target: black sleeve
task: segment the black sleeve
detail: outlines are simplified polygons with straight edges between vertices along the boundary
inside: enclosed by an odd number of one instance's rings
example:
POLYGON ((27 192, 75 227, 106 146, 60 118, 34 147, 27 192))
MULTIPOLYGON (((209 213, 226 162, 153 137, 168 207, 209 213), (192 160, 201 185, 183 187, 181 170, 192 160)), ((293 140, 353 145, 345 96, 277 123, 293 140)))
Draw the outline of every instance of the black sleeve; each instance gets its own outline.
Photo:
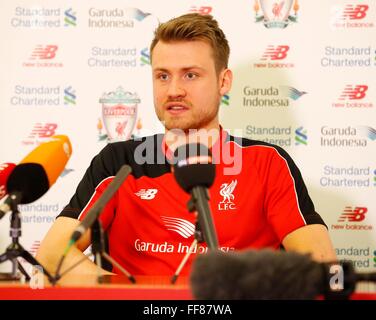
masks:
POLYGON ((108 177, 116 175, 121 165, 121 162, 125 163, 125 159, 119 159, 112 144, 108 144, 93 158, 83 177, 78 185, 75 193, 68 204, 56 218, 63 216, 77 219, 80 213, 87 204, 94 193, 96 188, 100 182, 108 177))
POLYGON ((278 152, 286 161, 289 169, 293 178, 298 201, 299 207, 303 215, 307 225, 312 224, 321 224, 328 228, 324 221, 320 215, 315 209, 314 205, 312 201, 307 188, 304 182, 303 178, 299 169, 289 154, 282 148, 278 146, 275 146, 278 152))

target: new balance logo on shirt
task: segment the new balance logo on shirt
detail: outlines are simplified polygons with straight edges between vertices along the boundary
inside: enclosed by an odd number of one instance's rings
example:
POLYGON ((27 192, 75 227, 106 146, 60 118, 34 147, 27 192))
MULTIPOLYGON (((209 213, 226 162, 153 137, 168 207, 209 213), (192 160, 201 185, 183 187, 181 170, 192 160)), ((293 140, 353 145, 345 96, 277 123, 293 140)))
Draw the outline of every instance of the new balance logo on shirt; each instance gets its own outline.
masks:
POLYGON ((134 194, 144 200, 150 200, 154 199, 158 191, 157 189, 140 189, 139 191, 134 194))

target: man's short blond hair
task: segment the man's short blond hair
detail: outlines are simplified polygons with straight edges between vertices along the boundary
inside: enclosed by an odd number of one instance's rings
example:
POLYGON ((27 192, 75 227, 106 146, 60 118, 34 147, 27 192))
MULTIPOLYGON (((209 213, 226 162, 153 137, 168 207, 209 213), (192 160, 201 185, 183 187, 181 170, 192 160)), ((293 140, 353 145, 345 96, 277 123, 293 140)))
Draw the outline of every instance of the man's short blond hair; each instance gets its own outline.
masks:
POLYGON ((218 22, 210 15, 203 15, 195 13, 190 13, 172 19, 159 25, 155 31, 153 39, 150 48, 151 57, 154 48, 157 44, 160 41, 168 43, 172 42, 201 40, 207 42, 212 47, 214 60, 217 73, 228 67, 228 63, 230 51, 228 43, 224 33, 219 27, 218 22))

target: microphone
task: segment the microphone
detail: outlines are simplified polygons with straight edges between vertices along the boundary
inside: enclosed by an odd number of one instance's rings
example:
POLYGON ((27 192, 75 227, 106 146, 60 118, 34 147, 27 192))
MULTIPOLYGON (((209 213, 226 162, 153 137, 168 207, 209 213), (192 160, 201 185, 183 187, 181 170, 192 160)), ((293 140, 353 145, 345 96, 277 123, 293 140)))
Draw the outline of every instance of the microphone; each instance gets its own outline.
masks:
MULTIPOLYGON (((86 215, 79 225, 75 229, 60 259, 56 269, 55 276, 55 281, 57 281, 63 276, 60 273, 63 263, 70 249, 83 235, 95 222, 99 216, 107 202, 112 198, 115 193, 119 188, 132 170, 129 165, 123 165, 117 173, 114 178, 102 194, 95 203, 88 211, 86 215)), ((126 273, 133 283, 135 281, 133 276, 131 275, 114 261, 111 259, 122 271, 126 273)), ((73 268, 71 268, 64 272, 66 273, 73 268)), ((111 257, 106 255, 107 259, 111 257)))
POLYGON ((205 145, 192 143, 178 147, 174 153, 174 164, 173 168, 175 179, 182 189, 191 194, 192 198, 191 201, 198 213, 198 222, 202 230, 204 238, 209 248, 214 250, 218 249, 218 241, 209 204, 209 194, 207 189, 213 184, 215 177, 215 166, 212 162, 212 158, 210 150, 205 145))
POLYGON ((129 165, 123 165, 118 172, 114 178, 103 193, 96 202, 90 209, 87 213, 85 217, 77 227, 73 233, 71 237, 69 247, 79 240, 82 236, 95 222, 105 206, 122 184, 132 170, 129 165))
POLYGON ((6 186, 9 176, 16 166, 14 163, 2 163, 4 164, 0 164, 0 199, 2 199, 8 192, 6 186))
POLYGON ((351 262, 320 263, 312 260, 310 256, 293 252, 273 251, 269 249, 262 250, 249 250, 241 252, 210 252, 197 257, 193 263, 190 279, 193 295, 198 299, 208 299, 223 300, 240 299, 244 300, 255 299, 261 300, 280 299, 315 299, 321 295, 328 299, 346 299, 354 292, 356 283, 362 281, 371 281, 376 282, 376 273, 356 273, 351 262))
POLYGON ((0 207, 0 220, 5 213, 11 210, 12 206, 30 203, 38 199, 47 192, 57 179, 63 170, 72 153, 72 148, 68 137, 64 135, 55 135, 49 140, 39 145, 26 156, 19 164, 14 167, 7 180, 6 189, 9 195, 5 201, 0 207))

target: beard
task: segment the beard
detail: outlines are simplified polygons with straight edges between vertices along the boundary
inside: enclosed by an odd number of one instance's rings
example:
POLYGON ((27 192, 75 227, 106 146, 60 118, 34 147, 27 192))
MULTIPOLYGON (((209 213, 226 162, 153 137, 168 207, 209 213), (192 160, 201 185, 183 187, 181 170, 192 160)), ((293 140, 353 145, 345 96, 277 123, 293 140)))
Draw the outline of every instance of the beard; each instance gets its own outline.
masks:
POLYGON ((167 130, 179 129, 180 130, 187 131, 191 129, 198 129, 207 127, 210 123, 214 121, 217 117, 219 109, 219 100, 217 106, 217 107, 200 111, 194 108, 192 104, 187 103, 190 107, 189 111, 182 115, 174 115, 168 114, 168 111, 164 109, 157 111, 157 116, 167 130))

